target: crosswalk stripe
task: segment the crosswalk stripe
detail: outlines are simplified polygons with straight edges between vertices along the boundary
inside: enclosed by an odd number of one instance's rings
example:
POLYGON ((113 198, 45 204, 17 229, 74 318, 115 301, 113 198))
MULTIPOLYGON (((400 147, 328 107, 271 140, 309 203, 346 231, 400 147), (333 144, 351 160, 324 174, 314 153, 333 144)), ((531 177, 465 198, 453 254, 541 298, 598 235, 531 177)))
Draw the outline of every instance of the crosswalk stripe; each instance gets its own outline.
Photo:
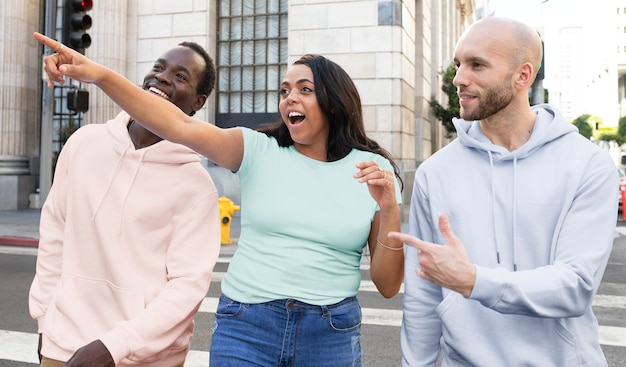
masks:
POLYGON ((599 328, 600 342, 601 345, 613 346, 624 347, 626 346, 626 328, 621 327, 607 326, 603 326, 601 324, 599 328))
POLYGON ((600 307, 604 307, 624 309, 626 308, 626 296, 601 295, 597 294, 593 301, 592 306, 600 307))
POLYGON ((9 360, 30 363, 38 363, 37 347, 38 343, 38 334, 4 330, 0 330, 0 345, 3 345, 0 349, 0 360, 9 360))
MULTIPOLYGON (((377 288, 371 280, 362 280, 359 289, 360 292, 378 292, 377 288)), ((404 292, 404 283, 402 283, 400 287, 399 294, 403 294, 404 292)))
POLYGON ((402 319, 402 311, 400 310, 379 309, 371 308, 362 308, 362 325, 370 325, 389 326, 400 327, 402 319))
POLYGON ((209 358, 209 352, 204 351, 190 350, 187 355, 184 365, 186 367, 204 367, 208 366, 209 358))
POLYGON ((217 308, 219 300, 219 298, 213 297, 206 297, 202 302, 198 312, 210 313, 214 313, 217 308))

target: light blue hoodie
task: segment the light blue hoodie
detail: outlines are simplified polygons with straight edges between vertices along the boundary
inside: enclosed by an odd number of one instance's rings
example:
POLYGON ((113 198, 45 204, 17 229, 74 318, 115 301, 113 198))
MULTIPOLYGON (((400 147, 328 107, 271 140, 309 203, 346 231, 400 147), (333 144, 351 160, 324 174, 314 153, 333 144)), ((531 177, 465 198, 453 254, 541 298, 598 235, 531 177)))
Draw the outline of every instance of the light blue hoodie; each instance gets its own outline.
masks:
POLYGON ((538 115, 531 138, 520 148, 512 152, 491 143, 481 130, 478 121, 454 120, 458 138, 423 163, 417 170, 410 209, 409 234, 427 241, 444 244, 438 226, 438 217, 443 214, 448 215, 452 230, 463 243, 477 271, 474 289, 468 298, 418 277, 414 271, 419 266, 416 249, 408 246, 406 257, 402 336, 403 366, 435 366, 440 347, 444 352, 442 366, 510 367, 515 366, 607 366, 598 341, 598 325, 591 306, 607 264, 614 237, 618 199, 618 180, 616 167, 609 155, 587 140, 550 105, 532 107, 538 115))

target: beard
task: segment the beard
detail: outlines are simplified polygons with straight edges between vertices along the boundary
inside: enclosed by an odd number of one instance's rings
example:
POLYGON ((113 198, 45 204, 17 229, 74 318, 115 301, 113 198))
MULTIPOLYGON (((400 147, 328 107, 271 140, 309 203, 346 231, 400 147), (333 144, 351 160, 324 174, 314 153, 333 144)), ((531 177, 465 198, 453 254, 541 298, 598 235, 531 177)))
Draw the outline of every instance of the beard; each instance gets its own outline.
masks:
POLYGON ((473 110, 464 109, 461 105, 460 110, 460 117, 467 121, 481 120, 494 115, 508 106, 514 98, 514 92, 513 88, 510 84, 510 78, 506 78, 503 82, 487 90, 480 98, 478 107, 473 110))

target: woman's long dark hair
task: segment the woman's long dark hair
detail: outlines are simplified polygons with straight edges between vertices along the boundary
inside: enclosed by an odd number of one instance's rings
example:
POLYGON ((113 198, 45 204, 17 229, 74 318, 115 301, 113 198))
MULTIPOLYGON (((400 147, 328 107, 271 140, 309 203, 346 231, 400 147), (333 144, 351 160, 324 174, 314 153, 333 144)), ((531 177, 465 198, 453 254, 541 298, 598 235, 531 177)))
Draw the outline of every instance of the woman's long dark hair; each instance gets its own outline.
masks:
MULTIPOLYGON (((367 137, 365 133, 360 96, 357 89, 349 75, 337 64, 319 55, 308 54, 295 61, 293 65, 306 65, 311 69, 314 80, 316 98, 321 109, 329 123, 329 133, 327 143, 327 158, 329 162, 342 159, 353 149, 372 152, 385 157, 393 167, 395 175, 399 181, 401 189, 403 189, 403 181, 400 176, 399 168, 392 158, 391 154, 380 146, 377 142, 367 137)), ((269 136, 275 137, 279 145, 285 147, 294 144, 285 122, 280 121, 263 125, 257 130, 269 136)))

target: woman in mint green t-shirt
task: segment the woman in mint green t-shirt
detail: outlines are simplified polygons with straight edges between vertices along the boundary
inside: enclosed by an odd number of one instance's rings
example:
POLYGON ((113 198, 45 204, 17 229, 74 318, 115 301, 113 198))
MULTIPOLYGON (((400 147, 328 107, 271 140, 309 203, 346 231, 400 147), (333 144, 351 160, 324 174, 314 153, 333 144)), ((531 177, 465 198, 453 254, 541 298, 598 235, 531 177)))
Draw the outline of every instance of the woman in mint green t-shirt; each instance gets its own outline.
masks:
POLYGON ((361 312, 356 298, 360 281, 360 259, 366 244, 371 252, 370 277, 384 297, 390 297, 398 293, 403 277, 403 243, 388 238, 388 232, 400 230, 401 181, 398 168, 389 153, 365 135, 360 98, 354 83, 341 67, 319 55, 304 55, 288 70, 281 85, 280 113, 282 121, 258 131, 242 128, 222 129, 184 114, 176 106, 139 88, 118 74, 47 37, 35 33, 36 39, 58 52, 45 59, 50 84, 63 81, 65 75, 75 80, 94 83, 133 117, 162 138, 188 146, 217 164, 236 173, 241 181, 241 233, 237 250, 224 279, 213 332, 210 359, 210 366, 361 366, 360 328, 361 312))
POLYGON ((398 171, 389 154, 365 135, 359 95, 351 79, 338 65, 320 56, 307 55, 296 61, 287 72, 281 86, 280 110, 282 121, 262 128, 259 132, 241 127, 243 153, 236 171, 241 183, 241 219, 242 229, 237 251, 222 282, 222 293, 216 315, 210 354, 210 366, 246 365, 250 363, 262 365, 333 366, 361 366, 360 331, 361 313, 356 297, 361 279, 359 266, 364 245, 370 243, 372 278, 382 294, 389 298, 397 293, 402 279, 403 244, 390 241, 385 234, 400 225, 400 189, 394 179, 398 171))

